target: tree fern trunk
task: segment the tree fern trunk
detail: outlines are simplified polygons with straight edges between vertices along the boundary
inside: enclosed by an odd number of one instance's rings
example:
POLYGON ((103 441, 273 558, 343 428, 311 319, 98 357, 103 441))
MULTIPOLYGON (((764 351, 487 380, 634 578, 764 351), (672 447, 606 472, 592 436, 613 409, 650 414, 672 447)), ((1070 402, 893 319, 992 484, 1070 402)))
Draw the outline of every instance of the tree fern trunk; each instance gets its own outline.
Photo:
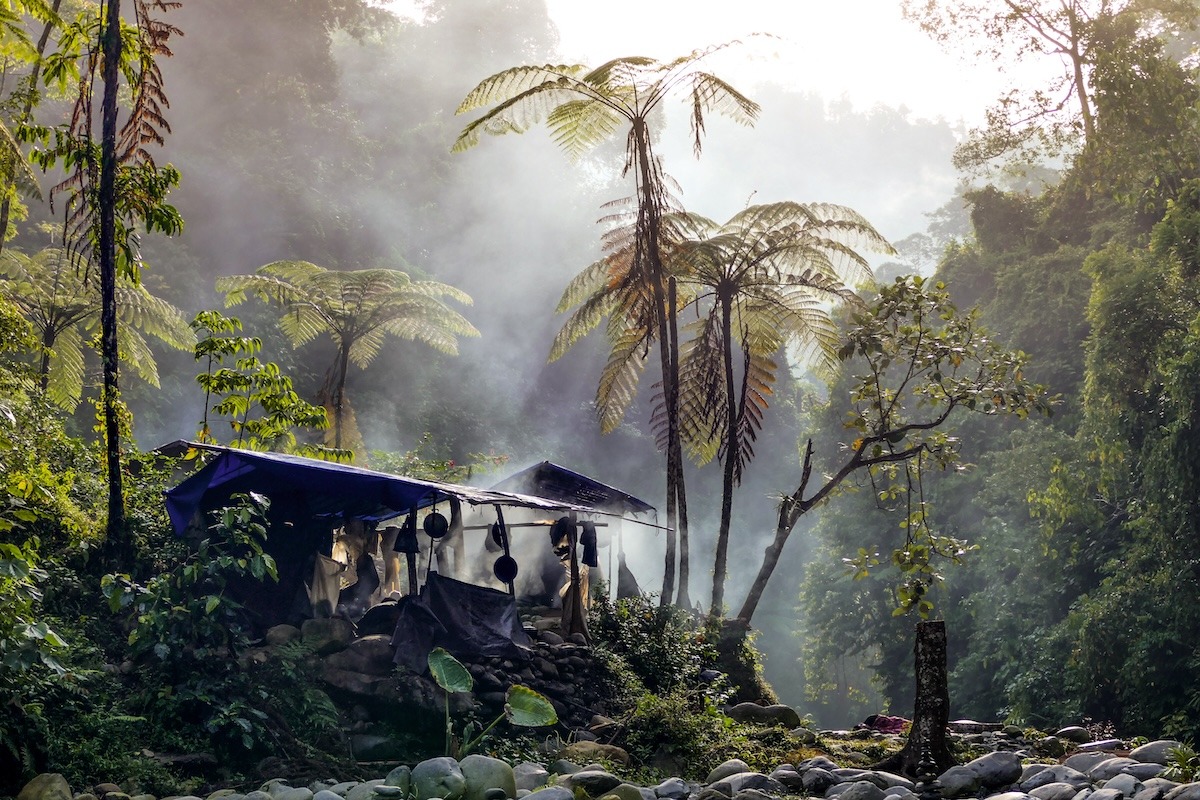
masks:
POLYGON ((733 491, 737 451, 738 407, 733 369, 732 318, 732 297, 722 295, 719 299, 721 311, 722 341, 722 354, 725 382, 726 423, 721 506, 721 512, 714 564, 712 599, 710 615, 724 615, 724 594, 727 566, 727 556, 731 524, 733 491))

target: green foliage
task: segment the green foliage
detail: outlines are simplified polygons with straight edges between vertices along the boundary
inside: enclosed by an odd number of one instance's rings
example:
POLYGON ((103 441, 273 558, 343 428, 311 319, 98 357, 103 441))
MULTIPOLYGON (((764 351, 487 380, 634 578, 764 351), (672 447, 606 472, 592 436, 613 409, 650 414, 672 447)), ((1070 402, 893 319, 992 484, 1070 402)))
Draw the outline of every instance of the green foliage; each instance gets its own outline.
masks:
POLYGON ((684 610, 672 605, 660 605, 648 596, 640 595, 611 602, 606 596, 596 597, 590 609, 588 627, 594 641, 622 658, 637 678, 651 693, 664 694, 680 688, 693 686, 700 671, 715 664, 716 652, 710 632, 684 610))
POLYGON ((670 764, 670 773, 691 780, 701 780, 715 766, 730 758, 741 758, 757 769, 772 769, 766 764, 772 759, 757 749, 748 736, 749 729, 736 724, 722 712, 712 698, 703 693, 679 689, 662 694, 647 693, 641 697, 633 711, 622 720, 625 727, 621 745, 631 752, 655 755, 660 762, 670 764))
POLYGON ((435 446, 432 435, 425 433, 415 448, 403 453, 374 450, 370 451, 370 463, 372 468, 380 471, 427 480, 465 484, 474 476, 496 471, 508 463, 508 455, 492 453, 471 453, 461 462, 451 458, 443 458, 430 453, 435 446))
POLYGON ((1200 756, 1192 746, 1184 744, 1169 750, 1167 763, 1162 775, 1166 779, 1182 783, 1190 783, 1200 777, 1200 756))
POLYGON ((512 725, 523 727, 543 727, 553 725, 558 721, 557 714, 549 699, 534 690, 519 684, 512 684, 506 692, 504 711, 486 727, 479 729, 473 721, 467 723, 460 738, 454 734, 450 712, 450 693, 470 692, 473 687, 473 680, 466 667, 443 648, 437 646, 428 655, 429 670, 435 681, 445 692, 445 711, 446 755, 460 758, 468 754, 486 738, 499 722, 506 720, 512 725))
POLYGON ((194 348, 195 360, 204 362, 206 370, 195 378, 205 392, 205 414, 196 438, 203 443, 217 443, 209 418, 209 412, 227 419, 233 435, 231 446, 255 450, 278 450, 301 453, 330 460, 349 461, 353 453, 298 442, 295 429, 320 431, 329 427, 325 409, 304 401, 294 389, 291 379, 283 374, 274 362, 260 362, 256 355, 261 349, 261 339, 237 335, 242 327, 239 319, 210 310, 198 312, 191 326, 203 335, 194 348), (222 366, 227 358, 234 358, 232 367, 222 366))
POLYGON ((296 348, 327 334, 337 347, 335 361, 329 368, 322 393, 333 409, 333 447, 339 450, 350 445, 358 437, 349 435, 351 422, 345 397, 347 370, 351 363, 365 370, 380 351, 388 336, 421 342, 443 353, 456 354, 458 336, 479 336, 479 332, 464 317, 441 300, 445 297, 468 306, 472 301, 469 295, 451 286, 432 280, 415 281, 404 271, 388 269, 331 270, 306 261, 279 261, 263 266, 254 274, 218 278, 217 289, 226 293, 227 305, 238 305, 251 296, 280 308, 283 313, 279 320, 280 328, 296 348))
POLYGON ((235 496, 233 505, 215 512, 213 523, 193 554, 184 562, 142 586, 126 575, 106 575, 100 585, 112 611, 130 613, 132 626, 128 636, 129 655, 145 670, 146 700, 156 724, 173 719, 202 726, 224 750, 251 751, 271 744, 267 728, 268 713, 256 702, 238 658, 250 643, 251 627, 244 606, 233 596, 231 582, 277 580, 275 561, 265 552, 267 500, 259 495, 235 496))

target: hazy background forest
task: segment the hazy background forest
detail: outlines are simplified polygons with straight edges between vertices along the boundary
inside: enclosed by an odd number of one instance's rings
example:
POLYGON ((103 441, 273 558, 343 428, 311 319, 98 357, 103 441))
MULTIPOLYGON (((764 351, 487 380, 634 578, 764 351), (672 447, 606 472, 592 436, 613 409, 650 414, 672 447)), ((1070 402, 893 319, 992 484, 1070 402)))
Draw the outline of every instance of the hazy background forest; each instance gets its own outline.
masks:
MULTIPOLYGON (((936 477, 927 488, 940 527, 979 546, 934 597, 950 631, 952 715, 1047 725, 1092 716, 1147 735, 1193 733, 1198 707, 1197 590, 1195 406, 1195 188, 1173 201, 1196 175, 1195 76, 1168 48, 1191 43, 1113 27, 1108 59, 1090 65, 1098 132, 1091 142, 1037 168, 963 176, 951 159, 966 133, 958 120, 923 119, 902 108, 869 108, 773 85, 737 86, 763 106, 753 129, 712 121, 701 161, 692 159, 684 119, 668 118, 659 150, 687 208, 722 220, 752 201, 828 201, 854 207, 897 247, 898 257, 876 265, 877 279, 915 271, 944 279, 962 309, 976 306, 999 341, 1030 353, 1035 377, 1063 397, 1055 417, 1015 424, 963 419, 958 429, 971 469, 936 477)), ((465 313, 482 335, 462 341, 456 358, 392 339, 370 369, 351 373, 351 402, 367 449, 404 453, 425 444, 422 455, 466 462, 479 452, 508 456, 507 465, 481 482, 546 458, 660 502, 663 464, 648 430, 650 385, 618 431, 602 437, 591 406, 604 342, 588 342, 552 365, 545 358, 562 320, 553 310, 567 281, 598 256, 604 204, 630 193, 619 174, 624 153, 618 141, 572 164, 539 129, 452 156, 449 148, 463 123, 452 111, 479 79, 510 65, 559 61, 555 28, 539 0, 430 0, 420 20, 396 17, 357 0, 207 0, 186 3, 170 19, 184 32, 163 64, 172 131, 160 156, 184 175, 171 199, 187 222, 181 237, 147 239, 145 285, 186 313, 224 306, 213 280, 283 259, 303 259, 331 268, 395 267, 456 286, 475 298, 465 313)), ((889 552, 898 533, 896 516, 877 508, 868 483, 803 521, 755 619, 768 677, 782 698, 828 725, 847 725, 874 711, 911 709, 911 618, 893 616, 892 574, 852 581, 841 560, 861 547, 889 552)), ((775 496, 795 487, 804 437, 835 454, 846 386, 798 371, 776 389, 771 415, 737 496, 733 546, 756 557, 774 528, 775 496)), ((141 449, 193 435, 204 412, 192 353, 156 349, 162 388, 128 379, 123 387, 141 449)), ((315 396, 331 354, 321 342, 294 351, 275 326, 276 312, 253 302, 236 311, 306 397, 315 396)), ((720 470, 690 468, 694 553, 706 553, 715 534, 720 470)), ((35 205, 8 246, 32 252, 50 244, 49 208, 35 205)), ((661 541, 650 540, 634 570, 650 591, 661 578, 661 541)), ((707 602, 708 562, 696 559, 691 597, 707 602)), ((733 562, 727 591, 737 603, 752 576, 733 562)), ((82 436, 93 422, 86 404, 73 421, 82 436)))

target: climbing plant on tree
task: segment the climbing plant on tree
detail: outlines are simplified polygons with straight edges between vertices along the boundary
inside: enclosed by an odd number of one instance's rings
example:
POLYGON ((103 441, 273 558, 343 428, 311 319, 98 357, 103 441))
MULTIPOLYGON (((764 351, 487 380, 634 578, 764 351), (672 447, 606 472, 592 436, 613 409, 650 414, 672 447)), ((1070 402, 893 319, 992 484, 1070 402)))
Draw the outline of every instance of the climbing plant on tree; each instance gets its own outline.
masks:
POLYGON ((169 38, 181 31, 153 16, 180 6, 172 0, 132 0, 133 26, 123 24, 120 0, 107 0, 97 8, 85 8, 60 36, 59 49, 45 69, 46 80, 61 80, 78 73, 76 100, 67 124, 30 133, 44 144, 32 157, 44 170, 60 164, 69 176, 52 190, 51 199, 66 193, 64 237, 69 252, 83 254, 89 269, 95 268, 100 289, 100 342, 103 378, 102 404, 106 463, 109 487, 106 551, 110 560, 122 562, 130 556, 131 544, 126 534, 121 461, 117 287, 118 272, 137 282, 142 267, 137 226, 171 235, 182 230, 182 217, 165 199, 181 177, 172 166, 157 167, 148 147, 162 144, 169 127, 163 115, 168 104, 158 59, 170 55, 169 38), (126 119, 118 126, 118 95, 123 84, 132 96, 126 119), (103 84, 99 114, 95 110, 96 82, 103 84))

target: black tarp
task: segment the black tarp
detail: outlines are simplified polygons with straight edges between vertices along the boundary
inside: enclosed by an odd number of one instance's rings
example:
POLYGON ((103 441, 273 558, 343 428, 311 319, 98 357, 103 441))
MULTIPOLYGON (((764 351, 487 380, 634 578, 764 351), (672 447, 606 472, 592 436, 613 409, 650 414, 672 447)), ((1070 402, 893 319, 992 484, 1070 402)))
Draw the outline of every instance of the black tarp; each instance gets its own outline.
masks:
POLYGON ((419 674, 426 669, 428 654, 435 647, 442 647, 455 656, 525 657, 521 647, 528 647, 531 641, 522 629, 514 598, 505 592, 466 583, 431 572, 419 596, 401 598, 399 615, 391 643, 396 650, 394 661, 419 674))
POLYGON ((590 477, 549 461, 544 461, 517 473, 493 485, 492 490, 515 492, 582 506, 602 511, 635 514, 656 511, 653 506, 628 493, 590 477))

